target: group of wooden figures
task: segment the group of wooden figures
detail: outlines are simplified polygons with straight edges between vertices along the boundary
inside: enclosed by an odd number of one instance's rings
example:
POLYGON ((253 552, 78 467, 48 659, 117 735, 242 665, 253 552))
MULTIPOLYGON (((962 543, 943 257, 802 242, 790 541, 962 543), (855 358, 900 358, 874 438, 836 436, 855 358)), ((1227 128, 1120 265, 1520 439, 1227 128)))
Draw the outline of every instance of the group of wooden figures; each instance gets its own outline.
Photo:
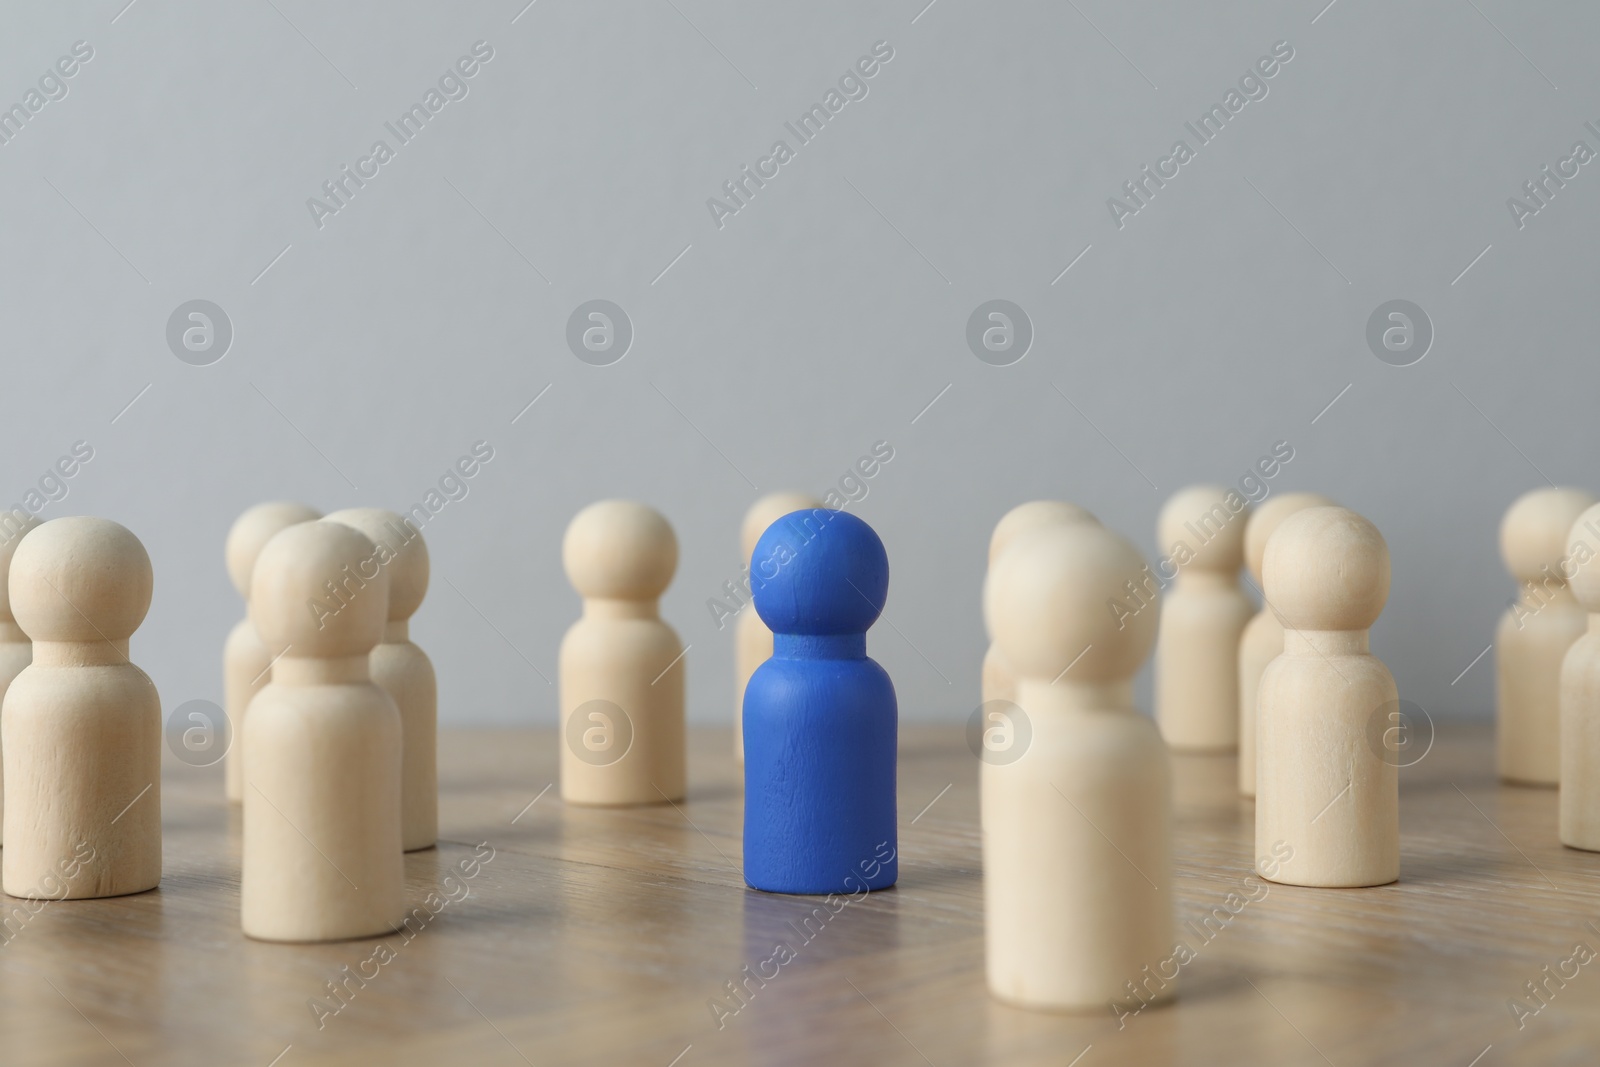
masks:
MULTIPOLYGON (((225 550, 228 573, 249 609, 224 643, 224 702, 233 741, 224 756, 226 797, 242 807, 241 926, 247 936, 268 941, 315 942, 379 935, 398 929, 406 917, 402 854, 435 846, 438 829, 436 679, 429 658, 409 639, 409 622, 426 595, 431 564, 418 524, 381 508, 355 508, 324 516, 301 504, 274 501, 249 508, 230 527, 225 550)), ((152 890, 161 880, 161 706, 151 680, 128 660, 129 639, 149 609, 153 580, 149 557, 134 534, 108 519, 72 517, 41 524, 25 516, 0 515, 0 667, 4 818, 0 881, 12 897, 59 900, 107 897, 152 890)), ((749 747, 753 782, 747 793, 746 876, 752 887, 811 894, 894 884, 896 699, 887 674, 865 656, 865 631, 878 616, 887 592, 887 556, 875 533, 860 518, 816 505, 763 523, 756 596, 777 631, 740 626, 742 659, 765 639, 765 671, 744 670, 751 705, 768 704, 739 739, 749 747), (796 762, 817 774, 786 773, 796 762)), ((662 514, 636 501, 605 500, 581 510, 566 530, 562 561, 585 606, 560 647, 561 795, 567 803, 612 806, 678 802, 686 791, 683 646, 657 607, 678 563, 676 535, 662 514)))
POLYGON ((1391 674, 1368 650, 1368 631, 1381 612, 1389 590, 1389 557, 1383 538, 1368 520, 1315 494, 1280 494, 1252 510, 1237 490, 1199 485, 1176 493, 1161 510, 1157 543, 1168 552, 1153 571, 1129 542, 1074 505, 1044 500, 1021 505, 1000 520, 991 542, 983 609, 992 643, 983 670, 984 717, 1025 722, 1026 751, 1014 759, 984 759, 980 768, 988 983, 993 994, 1008 1002, 1044 1009, 1102 1009, 1121 1000, 1155 1003, 1176 994, 1176 967, 1152 984, 1151 971, 1175 959, 1169 751, 1239 752, 1239 791, 1255 798, 1257 874, 1274 882, 1309 886, 1376 886, 1399 875, 1398 766, 1370 745, 1370 721, 1398 701, 1391 674), (1156 719, 1136 713, 1131 681, 1155 648, 1156 719), (1239 584, 1245 557, 1266 603, 1258 612, 1239 584))
MULTIPOLYGON (((1239 793, 1254 798, 1257 874, 1273 882, 1316 887, 1374 887, 1399 878, 1398 762, 1386 747, 1399 694, 1367 639, 1389 593, 1389 551, 1370 521, 1313 493, 1276 494, 1252 508, 1236 489, 1198 485, 1173 495, 1159 517, 1157 566, 1079 506, 1040 500, 1010 510, 993 531, 982 604, 991 644, 983 663, 980 764, 988 983, 1001 1000, 1044 1009, 1101 1008, 1140 991, 1140 976, 1174 952, 1169 751, 1238 752, 1239 793), (1133 708, 1132 678, 1155 648, 1156 717, 1133 708), (1264 602, 1259 612, 1239 584, 1246 563, 1264 602)), ((267 503, 246 510, 227 536, 226 566, 249 611, 226 640, 227 798, 242 805, 241 928, 254 939, 309 942, 387 934, 405 919, 402 853, 432 847, 438 835, 434 669, 407 631, 429 585, 429 556, 418 527, 399 514, 366 507, 323 516, 299 503, 267 503)), ((745 764, 744 876, 752 888, 794 894, 863 893, 896 883, 896 698, 890 678, 866 653, 866 635, 888 596, 888 554, 865 521, 796 493, 762 497, 743 522, 744 574, 737 592, 735 753, 745 764)), ((161 880, 160 703, 151 681, 128 660, 129 639, 150 606, 152 566, 137 537, 108 519, 0 517, 0 747, 3 751, 3 890, 17 898, 99 898, 149 890, 161 880)), ((582 509, 566 530, 562 561, 585 606, 560 646, 560 793, 567 803, 617 806, 679 802, 686 794, 683 644, 657 608, 677 566, 677 541, 668 520, 645 504, 609 499, 582 509)), ((1600 850, 1600 606, 1600 505, 1588 493, 1550 487, 1519 498, 1501 526, 1502 552, 1523 590, 1498 631, 1500 775, 1510 782, 1561 785, 1560 838, 1573 847, 1600 850)), ((1170 998, 1175 982, 1140 1001, 1170 998)))
MULTIPOLYGON (((360 507, 324 517, 299 504, 273 503, 249 509, 231 528, 225 550, 230 577, 250 602, 250 615, 229 634, 224 653, 225 702, 235 738, 225 757, 227 796, 243 805, 242 928, 252 938, 317 941, 391 931, 404 916, 402 851, 432 847, 436 839, 435 682, 429 659, 408 639, 408 621, 427 591, 428 556, 419 532, 392 512, 360 507)), ((156 688, 129 659, 129 639, 148 611, 154 582, 149 556, 136 536, 115 521, 70 516, 40 524, 9 513, 0 517, 3 588, 0 727, 4 812, 0 881, 11 897, 57 900, 119 896, 156 888, 162 873, 161 786, 162 711, 156 688)))
MULTIPOLYGON (((1008 512, 994 531, 983 605, 992 643, 983 672, 983 715, 1030 739, 1020 758, 983 760, 981 778, 988 982, 996 997, 1025 1006, 1067 1010, 1154 1004, 1176 994, 1176 974, 1159 970, 1187 951, 1174 937, 1168 751, 1238 753, 1239 793, 1254 800, 1256 874, 1267 881, 1309 887, 1374 887, 1400 878, 1398 776, 1408 727, 1392 676, 1369 650, 1369 631, 1387 599, 1390 576, 1387 545, 1371 522, 1315 493, 1279 494, 1251 509, 1235 490, 1194 486, 1171 497, 1157 524, 1159 546, 1171 550, 1154 573, 1127 542, 1073 504, 1034 501, 1008 512), (1130 681, 1155 646, 1155 721, 1133 712, 1130 681), (1264 603, 1258 612, 1238 584, 1246 564, 1264 603)), ((1589 492, 1551 487, 1530 491, 1511 505, 1500 528, 1501 554, 1522 589, 1496 632, 1499 774, 1510 784, 1559 786, 1559 837, 1567 846, 1600 852, 1600 564, 1600 506, 1589 492)))

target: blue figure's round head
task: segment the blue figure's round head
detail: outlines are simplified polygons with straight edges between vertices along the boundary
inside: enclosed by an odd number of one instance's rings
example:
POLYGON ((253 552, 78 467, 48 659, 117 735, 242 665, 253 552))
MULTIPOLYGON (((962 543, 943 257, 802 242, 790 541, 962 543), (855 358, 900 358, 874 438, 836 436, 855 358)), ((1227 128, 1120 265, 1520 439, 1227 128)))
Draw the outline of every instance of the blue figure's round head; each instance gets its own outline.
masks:
POLYGON ((864 633, 879 617, 887 597, 888 563, 885 548, 874 530, 861 519, 841 511, 819 508, 793 512, 775 521, 761 536, 750 561, 753 598, 758 615, 774 633, 817 635, 864 633))

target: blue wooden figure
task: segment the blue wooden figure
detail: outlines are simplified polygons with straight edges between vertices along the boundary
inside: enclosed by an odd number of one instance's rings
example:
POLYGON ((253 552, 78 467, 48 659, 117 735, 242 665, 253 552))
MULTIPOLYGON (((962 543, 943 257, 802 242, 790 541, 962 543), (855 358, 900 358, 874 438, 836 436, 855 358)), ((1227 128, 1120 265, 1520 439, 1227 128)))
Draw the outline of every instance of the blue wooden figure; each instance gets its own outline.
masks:
POLYGON ((752 675, 744 697, 745 782, 744 877, 757 890, 795 894, 860 893, 892 886, 897 880, 896 790, 897 702, 890 676, 866 654, 866 631, 881 614, 888 590, 888 560, 883 544, 868 524, 848 513, 821 508, 788 514, 771 525, 759 539, 750 564, 754 607, 774 635, 774 654, 752 675))

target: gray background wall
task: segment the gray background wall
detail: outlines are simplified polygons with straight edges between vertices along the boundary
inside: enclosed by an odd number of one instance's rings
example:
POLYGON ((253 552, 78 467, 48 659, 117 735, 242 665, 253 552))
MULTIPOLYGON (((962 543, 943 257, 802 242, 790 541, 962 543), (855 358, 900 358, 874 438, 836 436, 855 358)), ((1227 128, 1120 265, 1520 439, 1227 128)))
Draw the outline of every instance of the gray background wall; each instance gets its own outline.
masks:
POLYGON ((1394 592, 1373 639, 1408 697, 1437 716, 1489 713, 1493 656, 1466 671, 1514 589, 1495 552, 1496 523, 1512 497, 1548 480, 1594 486, 1595 278, 1600 162, 1586 167, 1519 231, 1505 201, 1600 121, 1595 10, 1575 3, 1522 6, 1503 0, 1190 4, 898 2, 761 5, 689 1, 403 4, 100 2, 7 5, 0 14, 0 103, 18 101, 77 40, 95 54, 0 152, 0 316, 5 367, 0 496, 16 500, 79 438, 96 453, 43 514, 102 513, 138 532, 155 561, 156 601, 133 649, 171 707, 220 694, 220 643, 241 609, 222 568, 222 537, 239 510, 264 498, 409 507, 478 439, 496 456, 426 528, 436 578, 413 631, 437 664, 448 723, 553 723, 555 648, 579 606, 560 569, 559 538, 575 510, 601 496, 637 496, 665 510, 679 532, 683 560, 663 609, 688 643, 692 717, 717 724, 730 717, 730 631, 714 628, 704 602, 737 570, 737 524, 758 487, 824 490, 879 438, 896 450, 856 510, 876 526, 892 554, 889 615, 869 643, 896 681, 906 719, 960 719, 974 706, 983 639, 978 600, 988 531, 1013 503, 1048 495, 1084 503, 1154 556, 1154 515, 1167 494, 1194 480, 1234 480, 1281 439, 1296 450, 1273 489, 1317 488, 1373 518, 1393 549, 1394 592), (315 226, 305 201, 370 145, 479 39, 495 56, 338 214, 315 226), (742 211, 717 228, 706 205, 880 40, 895 57, 742 211), (1120 230, 1105 204, 1248 71, 1284 39, 1295 58, 1120 230), (1395 297, 1420 304, 1437 333, 1426 359, 1405 368, 1379 362, 1364 339, 1368 315, 1395 297), (1018 303, 1037 332, 1026 358, 1003 368, 979 362, 963 338, 973 308, 994 297, 1018 303), (625 359, 604 368, 579 362, 564 340, 569 314, 596 297, 624 307, 637 334, 625 359), (179 361, 164 337, 173 309, 197 297, 224 308, 236 334, 225 357, 205 367, 179 361))

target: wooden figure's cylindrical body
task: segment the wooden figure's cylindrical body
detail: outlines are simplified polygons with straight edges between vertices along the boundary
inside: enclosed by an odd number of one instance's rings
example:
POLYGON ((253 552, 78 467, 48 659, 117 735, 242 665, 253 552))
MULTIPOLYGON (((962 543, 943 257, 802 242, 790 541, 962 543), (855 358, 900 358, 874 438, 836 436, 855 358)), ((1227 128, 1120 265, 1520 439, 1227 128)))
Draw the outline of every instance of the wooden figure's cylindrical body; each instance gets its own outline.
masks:
POLYGON ((1238 782, 1240 795, 1251 797, 1256 796, 1256 753, 1258 726, 1257 710, 1261 677, 1267 667, 1283 650, 1283 626, 1269 608, 1264 608, 1249 621, 1240 637, 1238 659, 1240 706, 1238 764, 1238 782))
POLYGON ((1146 988, 1145 968, 1158 968, 1174 949, 1170 824, 1170 774, 1166 748, 1153 721, 1131 709, 1131 686, 1112 685, 1113 692, 1022 679, 1018 704, 1027 709, 1032 732, 1030 745, 1016 762, 980 765, 987 983, 995 997, 1029 1008, 1105 1011, 1115 1001, 1131 999, 1127 983, 1140 984, 1141 997, 1152 1002, 1169 998, 1177 992, 1176 969, 1146 988))
POLYGON ((1163 574, 1177 574, 1171 588, 1163 599, 1155 657, 1155 713, 1165 742, 1176 751, 1225 752, 1237 749, 1239 730, 1238 650, 1241 633, 1256 610, 1238 585, 1249 505, 1237 490, 1218 486, 1193 486, 1175 493, 1163 507, 1158 521, 1157 546, 1167 555, 1156 565, 1163 574))
POLYGON ((1525 590, 1516 605, 1503 614, 1497 626, 1494 655, 1498 717, 1497 728, 1497 771, 1502 780, 1520 785, 1555 786, 1561 781, 1562 755, 1561 715, 1562 665, 1569 648, 1586 632, 1588 615, 1564 585, 1544 592, 1542 601, 1531 601, 1525 590))
POLYGON ((1600 614, 1589 615, 1588 631, 1571 645, 1565 654, 1559 681, 1561 752, 1558 828, 1560 841, 1568 847, 1600 852, 1600 614))
POLYGON ((373 681, 393 698, 400 716, 402 747, 401 772, 401 817, 403 850, 408 852, 434 847, 438 834, 437 739, 437 680, 430 658, 409 639, 409 623, 389 622, 384 641, 372 650, 370 662, 373 681))
POLYGON ((746 743, 744 876, 748 885, 771 892, 817 894, 853 892, 858 881, 867 891, 892 886, 898 877, 896 810, 897 703, 890 676, 866 654, 865 634, 811 636, 776 634, 774 654, 753 675, 745 697, 746 743))
POLYGON ((244 783, 242 725, 251 701, 268 684, 272 659, 249 619, 245 617, 231 629, 224 646, 224 709, 233 732, 230 746, 224 758, 225 791, 229 802, 242 803, 244 783))
POLYGON ((1499 545, 1504 564, 1518 584, 1518 598, 1499 620, 1495 636, 1497 768, 1501 780, 1518 785, 1557 786, 1563 762, 1561 733, 1561 672, 1566 650, 1586 631, 1586 613, 1567 584, 1600 547, 1600 525, 1591 509, 1597 499, 1586 490, 1546 486, 1524 493, 1507 510, 1499 528, 1499 545))
POLYGON ((756 669, 773 654, 773 635, 752 607, 746 607, 737 617, 735 624, 735 698, 733 723, 735 758, 742 761, 744 756, 742 705, 748 682, 756 669))
POLYGON ((33 642, 33 660, 11 683, 0 706, 0 747, 3 751, 5 791, 3 889, 13 896, 71 899, 115 896, 153 889, 162 871, 160 781, 162 730, 160 699, 150 679, 129 660, 129 637, 144 620, 154 581, 147 552, 133 534, 113 521, 71 516, 43 524, 23 538, 12 559, 8 585, 15 620, 33 642))
POLYGON ((401 730, 399 712, 391 698, 371 680, 367 656, 362 654, 342 660, 301 660, 286 655, 275 668, 274 679, 252 702, 245 724, 244 862, 241 889, 241 923, 246 936, 269 941, 318 942, 382 934, 399 928, 405 912, 400 812, 401 730))
POLYGON ((559 663, 559 699, 561 710, 561 796, 568 803, 595 805, 659 804, 683 799, 686 789, 685 667, 682 646, 675 631, 659 617, 654 602, 594 599, 585 600, 584 616, 569 629, 561 644, 559 663))
POLYGON ((5 767, 4 891, 12 896, 78 899, 124 895, 156 888, 161 876, 160 776, 162 724, 159 698, 151 680, 127 659, 128 643, 71 645, 35 642, 33 661, 9 686, 0 717, 0 741, 5 767), (62 878, 62 862, 87 855, 92 856, 72 878, 62 878), (66 891, 51 892, 52 880, 60 878, 66 891))
MULTIPOLYGON (((224 711, 231 727, 231 743, 224 757, 225 796, 231 803, 243 802, 243 725, 251 700, 269 683, 272 660, 282 649, 268 650, 247 614, 230 632, 224 644, 223 665, 224 711)), ((225 543, 224 557, 231 582, 248 606, 253 568, 262 548, 277 532, 292 525, 317 520, 321 513, 305 505, 284 500, 253 505, 238 516, 230 528, 225 543)))
POLYGON ((584 600, 583 616, 564 635, 559 654, 559 677, 561 797, 569 803, 595 805, 659 804, 681 800, 686 792, 685 651, 675 631, 659 616, 658 601, 674 574, 678 551, 674 532, 663 515, 642 503, 607 499, 584 508, 570 523, 563 542, 563 563, 569 579, 584 600))
POLYGON ((1162 605, 1155 659, 1158 716, 1163 737, 1175 751, 1224 752, 1237 749, 1239 726, 1238 652, 1240 636, 1255 611, 1233 577, 1200 571, 1180 574, 1162 605))
POLYGON ((1386 707, 1397 707, 1398 691, 1386 666, 1369 652, 1366 632, 1285 632, 1285 653, 1271 662, 1262 676, 1259 695, 1255 855, 1281 855, 1286 844, 1293 856, 1265 878, 1285 884, 1334 887, 1376 886, 1399 878, 1399 765, 1373 749, 1373 716, 1386 707))

